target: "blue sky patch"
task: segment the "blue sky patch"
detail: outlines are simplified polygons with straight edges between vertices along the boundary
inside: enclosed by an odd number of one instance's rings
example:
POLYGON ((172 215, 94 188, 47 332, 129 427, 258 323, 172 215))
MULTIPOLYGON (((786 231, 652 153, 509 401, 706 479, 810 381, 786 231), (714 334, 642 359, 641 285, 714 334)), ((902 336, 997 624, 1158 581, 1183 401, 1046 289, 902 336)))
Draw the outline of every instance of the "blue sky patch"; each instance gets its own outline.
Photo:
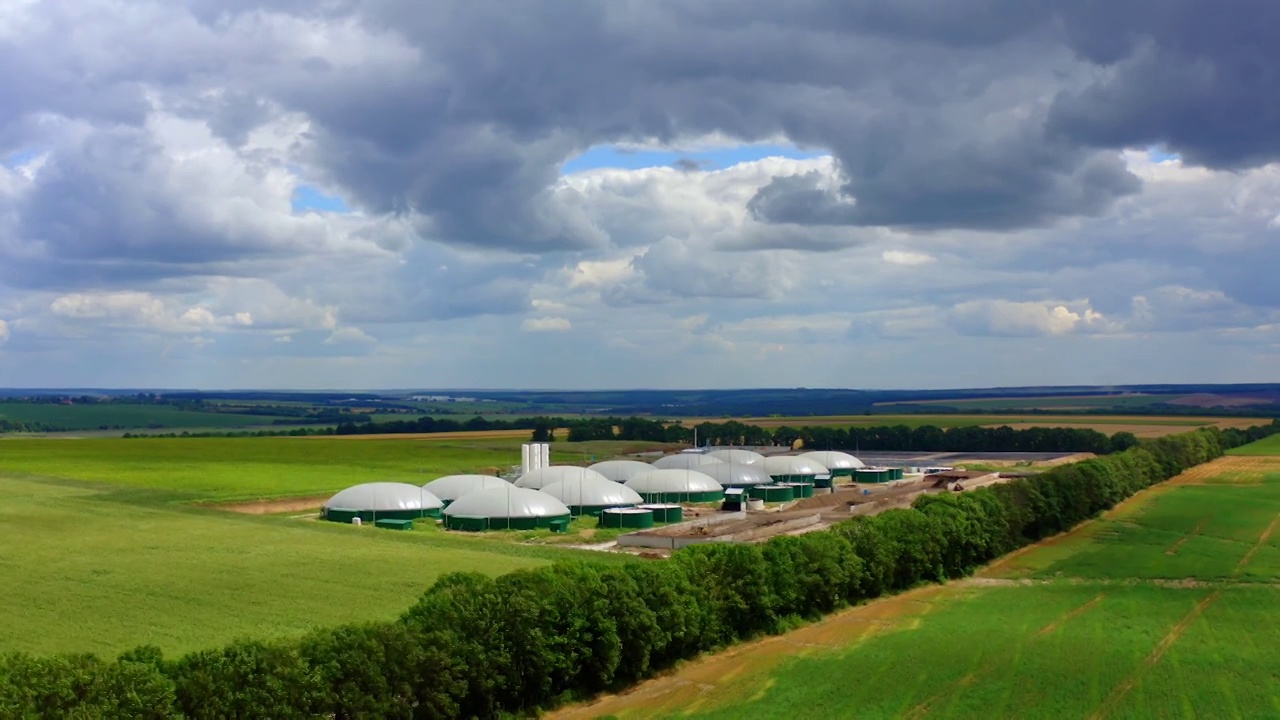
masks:
POLYGON ((302 212, 311 211, 341 213, 350 213, 351 209, 342 198, 325 194, 315 187, 310 185, 299 185, 295 190, 292 196, 292 207, 294 212, 302 212))
POLYGON ((1181 155, 1175 152, 1171 152, 1165 145, 1161 144, 1148 146, 1147 151, 1149 159, 1154 162, 1163 162, 1169 160, 1181 160, 1181 155))
POLYGON ((28 148, 12 152, 4 156, 4 165, 10 168, 15 168, 23 166, 38 157, 43 151, 38 148, 28 148))
POLYGON ((565 162, 561 169, 563 175, 601 168, 635 169, 670 166, 687 161, 704 170, 718 170, 738 164, 776 156, 798 159, 808 159, 830 154, 824 150, 805 150, 789 144, 746 144, 737 146, 685 152, 674 150, 637 150, 611 145, 595 146, 584 153, 565 162))

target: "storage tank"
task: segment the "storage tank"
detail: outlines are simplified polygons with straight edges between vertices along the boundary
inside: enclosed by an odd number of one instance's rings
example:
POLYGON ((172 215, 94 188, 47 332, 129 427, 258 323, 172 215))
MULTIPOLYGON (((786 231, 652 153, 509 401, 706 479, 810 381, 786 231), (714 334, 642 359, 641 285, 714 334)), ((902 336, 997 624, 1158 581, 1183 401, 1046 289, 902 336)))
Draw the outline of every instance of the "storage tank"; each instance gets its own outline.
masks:
POLYGON ((374 522, 378 519, 414 519, 426 516, 439 517, 443 502, 431 492, 412 484, 396 482, 375 482, 352 486, 332 496, 322 509, 322 514, 325 519, 336 522, 350 523, 357 516, 364 522, 374 522))
POLYGON ((729 448, 716 450, 707 453, 707 456, 716 458, 725 463, 747 465, 757 464, 763 462, 765 456, 754 451, 737 448, 729 448))
POLYGON ((830 472, 826 467, 814 460, 799 456, 770 456, 765 459, 764 468, 774 481, 781 482, 798 482, 815 483, 818 476, 830 476, 830 472))
POLYGON ((552 527, 560 523, 567 524, 572 516, 569 509, 558 499, 540 491, 510 486, 504 489, 490 489, 470 493, 458 499, 443 511, 445 527, 452 530, 479 531, 509 529, 527 530, 552 527))
POLYGON ((778 484, 776 485, 765 485, 752 487, 747 490, 750 497, 761 500, 768 503, 775 503, 788 502, 795 499, 795 490, 793 486, 778 484))
POLYGON ((724 488, 747 487, 774 483, 773 479, 766 472, 762 463, 752 464, 740 464, 720 463, 700 466, 696 470, 713 478, 724 488))
POLYGON ((649 509, 631 507, 633 508, 612 508, 603 510, 600 515, 599 523, 601 527, 616 528, 641 529, 653 527, 655 523, 654 512, 649 509))
POLYGON ((615 482, 624 483, 634 475, 652 470, 653 466, 645 462, 630 460, 610 460, 591 465, 588 469, 595 471, 604 477, 615 482))
POLYGON ((635 491, 648 503, 683 502, 701 503, 720 501, 724 495, 723 488, 714 478, 695 470, 673 469, 658 469, 632 477, 625 485, 635 491))
POLYGON ((653 463, 651 468, 658 469, 695 469, 703 465, 721 463, 722 461, 708 454, 696 453, 678 453, 661 457, 653 463))
POLYGON ((521 488, 539 490, 551 483, 563 480, 574 481, 580 481, 592 478, 607 481, 608 479, 599 473, 584 467, 572 466, 551 466, 533 469, 516 480, 515 485, 521 488))
POLYGON ((853 455, 838 451, 812 451, 800 455, 799 457, 809 459, 821 464, 829 470, 833 477, 851 477, 855 469, 865 467, 864 463, 853 455))
POLYGON ((560 480, 544 486, 541 491, 559 500, 567 506, 573 515, 597 515, 606 508, 631 507, 641 504, 644 500, 635 491, 619 483, 599 478, 585 478, 580 480, 560 480))
POLYGON ((480 490, 505 488, 509 483, 501 478, 495 476, 472 474, 460 474, 443 476, 425 484, 423 488, 441 499, 445 506, 465 495, 480 490))

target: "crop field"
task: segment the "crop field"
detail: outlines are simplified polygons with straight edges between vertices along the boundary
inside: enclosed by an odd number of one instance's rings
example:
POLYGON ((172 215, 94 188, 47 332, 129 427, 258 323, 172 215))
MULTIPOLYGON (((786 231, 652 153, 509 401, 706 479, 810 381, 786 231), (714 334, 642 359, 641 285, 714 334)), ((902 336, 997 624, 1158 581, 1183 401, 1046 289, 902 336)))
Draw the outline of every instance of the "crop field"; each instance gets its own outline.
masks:
MULTIPOLYGON (((239 637, 265 638, 298 635, 314 627, 393 617, 405 611, 440 574, 462 570, 498 574, 574 556, 607 562, 629 562, 628 557, 434 531, 395 532, 321 522, 311 513, 252 515, 207 505, 267 497, 326 494, 360 481, 393 478, 416 482, 421 478, 506 464, 519 455, 519 441, 427 442, 349 442, 290 438, 107 440, 12 439, 0 443, 0 525, 4 534, 0 571, 8 580, 0 599, 0 651, 117 653, 141 644, 156 644, 169 653, 220 645, 239 637)), ((607 452, 611 446, 594 443, 596 451, 607 452)))
POLYGON ((151 427, 178 429, 244 427, 270 425, 276 418, 272 416, 182 410, 176 407, 159 405, 101 404, 67 405, 24 403, 0 403, 0 419, 24 423, 41 423, 71 430, 94 430, 111 428, 136 429, 151 427))
POLYGON ((552 716, 570 718, 710 717, 790 718, 801 708, 811 717, 923 718, 1050 717, 1109 718, 1192 717, 1274 717, 1280 714, 1280 620, 1273 611, 1280 601, 1280 456, 1264 456, 1277 442, 1259 443, 1144 492, 1093 522, 993 563, 975 577, 941 586, 925 587, 858 607, 785 635, 769 638, 691 663, 624 694, 566 709, 552 716))
POLYGON ((908 402, 878 403, 882 405, 911 405, 953 408, 957 410, 984 411, 1068 410, 1095 410, 1100 409, 1121 411, 1132 408, 1146 408, 1156 404, 1170 403, 1184 397, 1179 395, 1128 394, 1107 396, 1102 395, 984 398, 924 400, 908 402))
MULTIPOLYGON (((903 415, 877 414, 871 415, 733 418, 738 422, 767 428, 817 426, 839 427, 902 426, 913 428, 929 425, 942 428, 981 426, 986 427, 1010 426, 1016 429, 1035 427, 1057 427, 1091 429, 1110 435, 1119 432, 1132 432, 1141 437, 1155 437, 1183 432, 1196 427, 1244 428, 1268 423, 1266 419, 1241 417, 1112 415, 1083 416, 1079 415, 1015 415, 913 414, 903 415)), ((705 422, 727 422, 726 418, 697 418, 682 420, 686 426, 705 422)))

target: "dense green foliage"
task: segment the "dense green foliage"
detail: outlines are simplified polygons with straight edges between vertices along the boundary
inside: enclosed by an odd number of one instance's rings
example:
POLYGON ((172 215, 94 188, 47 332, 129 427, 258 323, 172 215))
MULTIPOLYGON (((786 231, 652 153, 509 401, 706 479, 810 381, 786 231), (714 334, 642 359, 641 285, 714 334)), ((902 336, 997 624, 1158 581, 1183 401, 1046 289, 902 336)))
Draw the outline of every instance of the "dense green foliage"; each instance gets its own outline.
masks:
POLYGON ((502 712, 522 712, 627 684, 694 654, 786 628, 793 618, 816 617, 834 608, 923 583, 964 575, 983 562, 1081 522, 1135 492, 1223 454, 1223 434, 1205 429, 1148 442, 1123 452, 1048 471, 1037 476, 963 494, 921 496, 913 507, 840 523, 830 531, 774 539, 763 545, 716 544, 692 546, 661 564, 610 566, 572 563, 515 572, 495 579, 468 573, 443 576, 398 623, 352 626, 319 632, 301 643, 243 643, 170 661, 159 660, 150 649, 114 662, 10 656, 0 667, 0 715, 118 714, 122 704, 146 693, 154 709, 197 717, 383 716, 388 717, 490 717, 502 712))

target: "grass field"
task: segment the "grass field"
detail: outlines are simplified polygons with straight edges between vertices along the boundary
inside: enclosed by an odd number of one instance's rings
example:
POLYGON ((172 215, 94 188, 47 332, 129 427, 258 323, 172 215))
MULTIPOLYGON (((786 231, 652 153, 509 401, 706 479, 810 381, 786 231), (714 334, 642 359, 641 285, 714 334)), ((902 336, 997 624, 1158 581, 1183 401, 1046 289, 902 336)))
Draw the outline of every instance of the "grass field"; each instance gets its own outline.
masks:
POLYGON ((1242 456, 1280 456, 1280 435, 1273 435, 1267 438, 1232 450, 1228 452, 1229 455, 1242 456))
MULTIPOLYGON (((398 616, 438 575, 459 569, 497 574, 573 556, 604 562, 632 562, 628 556, 556 548, 536 532, 497 539, 446 533, 425 526, 413 532, 395 532, 321 522, 311 513, 256 516, 206 507, 210 504, 254 498, 327 493, 360 481, 391 478, 418 482, 420 469, 429 477, 518 461, 519 441, 388 441, 346 442, 334 439, 257 438, 253 439, 77 440, 13 439, 0 443, 0 523, 5 551, 0 553, 0 573, 8 579, 0 600, 0 651, 115 653, 148 642, 172 653, 221 644, 238 637, 265 638, 299 634, 312 627, 398 616)), ((605 453, 625 445, 593 443, 592 450, 605 453)), ((574 528, 582 539, 589 524, 581 520, 574 528)))
POLYGON ((1280 621, 1273 612, 1280 598, 1280 463, 1276 442, 1257 444, 1139 495, 1092 523, 994 563, 974 578, 877 601, 796 631, 699 660, 625 694, 564 710, 557 717, 638 717, 791 718, 801 709, 811 717, 1074 718, 1227 717, 1280 717, 1280 621))
POLYGON ((212 429, 269 425, 277 418, 269 416, 182 410, 171 406, 155 405, 102 404, 68 405, 21 403, 0 403, 0 419, 26 423, 38 422, 71 430, 92 430, 112 428, 135 429, 151 427, 176 429, 213 428, 212 429))

